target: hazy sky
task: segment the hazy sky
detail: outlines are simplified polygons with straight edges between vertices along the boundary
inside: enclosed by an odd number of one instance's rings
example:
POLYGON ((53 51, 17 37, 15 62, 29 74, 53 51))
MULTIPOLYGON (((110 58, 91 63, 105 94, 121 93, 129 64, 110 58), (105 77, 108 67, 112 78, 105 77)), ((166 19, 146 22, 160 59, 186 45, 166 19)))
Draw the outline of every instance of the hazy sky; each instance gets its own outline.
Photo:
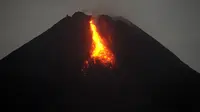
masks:
POLYGON ((68 14, 71 15, 76 11, 87 11, 91 12, 108 14, 114 16, 123 16, 130 20, 156 39, 178 56, 181 60, 188 64, 192 68, 200 72, 200 4, 199 0, 0 0, 0 59, 4 57, 11 52, 45 31, 57 22, 68 14))

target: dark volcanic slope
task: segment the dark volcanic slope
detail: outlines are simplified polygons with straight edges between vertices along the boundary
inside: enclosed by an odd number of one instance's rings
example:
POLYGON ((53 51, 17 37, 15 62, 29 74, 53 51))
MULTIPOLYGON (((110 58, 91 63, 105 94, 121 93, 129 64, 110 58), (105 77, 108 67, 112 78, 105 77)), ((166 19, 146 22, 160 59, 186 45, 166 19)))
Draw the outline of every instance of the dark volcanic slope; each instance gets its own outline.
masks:
POLYGON ((110 46, 115 54, 117 63, 116 68, 112 70, 103 69, 102 67, 94 67, 93 69, 89 69, 88 76, 84 76, 81 70, 84 60, 87 59, 89 50, 91 43, 91 36, 88 22, 91 17, 77 11, 72 17, 67 16, 56 24, 51 28, 42 34, 15 51, 0 61, 1 85, 3 89, 3 97, 5 96, 6 100, 1 102, 9 105, 8 109, 32 111, 65 111, 69 109, 82 110, 87 109, 107 111, 110 109, 128 109, 127 107, 134 109, 145 110, 150 111, 151 108, 163 111, 189 109, 192 111, 198 108, 199 94, 200 75, 178 59, 174 54, 164 47, 150 36, 134 25, 129 25, 120 20, 113 20, 108 16, 103 15, 99 17, 98 26, 102 34, 106 36, 111 34, 112 38, 112 46, 110 46))

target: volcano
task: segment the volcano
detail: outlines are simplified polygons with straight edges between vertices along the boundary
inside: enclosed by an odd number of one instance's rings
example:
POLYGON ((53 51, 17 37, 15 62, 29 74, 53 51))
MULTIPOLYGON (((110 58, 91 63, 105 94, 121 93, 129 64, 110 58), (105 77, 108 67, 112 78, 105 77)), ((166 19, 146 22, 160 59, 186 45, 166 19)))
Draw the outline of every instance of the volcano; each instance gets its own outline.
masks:
POLYGON ((150 36, 135 25, 121 17, 111 17, 107 15, 99 15, 96 24, 98 31, 105 41, 105 45, 113 55, 115 60, 114 67, 110 68, 103 65, 99 60, 94 64, 91 58, 92 36, 90 22, 92 17, 81 12, 77 12, 71 16, 67 16, 43 33, 21 47, 11 53, 0 61, 0 65, 1 83, 3 96, 2 104, 7 104, 6 109, 17 111, 73 111, 83 111, 87 110, 96 111, 112 111, 116 110, 127 111, 177 111, 189 109, 189 111, 195 111, 199 110, 199 100, 200 74, 192 69, 166 48, 150 36), (89 63, 84 72, 82 70, 87 59, 89 63))

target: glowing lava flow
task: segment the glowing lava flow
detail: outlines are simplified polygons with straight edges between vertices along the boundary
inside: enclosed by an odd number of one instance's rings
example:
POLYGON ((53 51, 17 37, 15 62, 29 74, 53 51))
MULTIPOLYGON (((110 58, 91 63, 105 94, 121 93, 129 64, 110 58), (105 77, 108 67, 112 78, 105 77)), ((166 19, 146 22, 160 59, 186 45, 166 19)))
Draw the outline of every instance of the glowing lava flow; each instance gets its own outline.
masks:
MULTIPOLYGON (((95 25, 93 20, 92 20, 88 23, 90 23, 90 28, 92 35, 92 45, 90 57, 93 60, 94 64, 95 64, 97 60, 104 65, 104 66, 109 67, 111 68, 115 61, 113 53, 108 48, 105 44, 105 42, 98 32, 97 29, 96 25, 95 25)), ((88 61, 87 62, 88 64, 88 61)))

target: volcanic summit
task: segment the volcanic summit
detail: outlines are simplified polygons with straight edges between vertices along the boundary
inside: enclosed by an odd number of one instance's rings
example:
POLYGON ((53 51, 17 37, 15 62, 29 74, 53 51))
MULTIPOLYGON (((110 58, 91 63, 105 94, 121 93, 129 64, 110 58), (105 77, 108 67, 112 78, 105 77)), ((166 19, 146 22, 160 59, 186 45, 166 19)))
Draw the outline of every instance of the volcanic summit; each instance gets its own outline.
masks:
POLYGON ((8 109, 32 111, 82 111, 86 110, 99 111, 112 111, 120 109, 124 111, 131 109, 135 111, 149 111, 153 110, 166 111, 178 111, 188 109, 191 111, 198 109, 200 80, 200 74, 193 70, 170 51, 149 35, 129 21, 125 21, 123 17, 111 17, 107 15, 100 15, 95 20, 91 15, 87 15, 81 12, 76 12, 71 17, 67 16, 54 25, 46 31, 21 47, 11 53, 0 61, 1 86, 3 87, 2 96, 7 99, 1 102, 8 105, 8 109))

